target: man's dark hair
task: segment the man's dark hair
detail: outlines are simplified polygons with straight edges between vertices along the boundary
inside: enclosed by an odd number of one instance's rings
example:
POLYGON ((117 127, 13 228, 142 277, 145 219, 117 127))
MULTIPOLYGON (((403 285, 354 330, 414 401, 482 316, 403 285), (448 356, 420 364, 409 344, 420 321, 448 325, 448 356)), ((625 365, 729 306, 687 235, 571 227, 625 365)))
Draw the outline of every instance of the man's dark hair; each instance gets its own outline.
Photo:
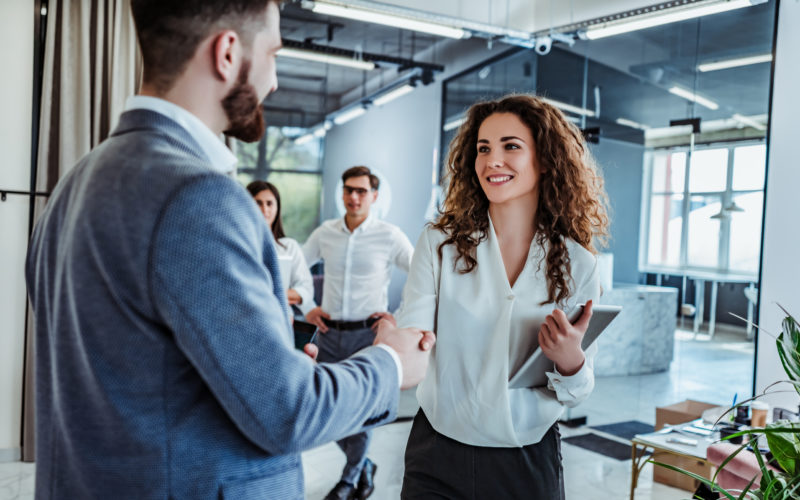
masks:
POLYGON ((201 41, 215 32, 230 29, 236 31, 245 46, 250 46, 255 35, 263 26, 263 14, 268 4, 277 0, 131 0, 132 13, 143 58, 144 73, 143 78, 144 82, 163 92, 168 91, 183 72, 188 62, 193 56, 201 41))
POLYGON ((342 175, 342 181, 343 183, 348 179, 355 177, 368 176, 370 183, 372 189, 377 191, 379 188, 380 181, 378 177, 374 175, 368 167, 364 166, 353 166, 345 171, 342 175))

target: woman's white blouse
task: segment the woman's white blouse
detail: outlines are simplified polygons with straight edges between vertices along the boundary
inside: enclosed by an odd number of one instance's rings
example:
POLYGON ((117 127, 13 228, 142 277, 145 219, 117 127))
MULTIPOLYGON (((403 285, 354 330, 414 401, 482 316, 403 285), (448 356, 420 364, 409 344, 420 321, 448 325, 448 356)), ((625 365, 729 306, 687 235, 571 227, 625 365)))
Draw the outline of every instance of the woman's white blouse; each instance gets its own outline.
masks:
POLYGON ((288 237, 279 238, 279 244, 275 245, 279 257, 287 257, 291 259, 291 276, 288 284, 284 284, 287 289, 294 289, 302 298, 302 303, 297 306, 304 315, 317 306, 314 302, 314 295, 313 280, 306 262, 301 248, 297 241, 288 237))
MULTIPOLYGON (((512 288, 509 284, 491 220, 488 237, 477 246, 476 255, 478 264, 472 272, 464 274, 453 271, 455 247, 449 244, 443 248, 441 281, 438 286, 439 302, 437 337, 426 376, 417 391, 417 398, 427 418, 438 432, 466 444, 490 447, 519 447, 538 442, 561 415, 565 406, 574 406, 589 396, 594 386, 593 361, 597 346, 593 345, 586 351, 586 361, 581 369, 573 376, 563 376, 554 369, 548 376, 548 388, 509 389, 508 381, 534 350, 540 325, 556 306, 539 304, 547 299, 547 287, 544 273, 543 250, 534 240, 524 267, 512 288)), ((441 231, 428 227, 420 237, 415 250, 398 317, 398 326, 433 330, 439 270, 438 246, 446 237, 441 231)), ((601 294, 595 256, 574 241, 567 240, 573 283, 569 284, 572 293, 564 309, 569 316, 589 299, 597 300, 601 294)))

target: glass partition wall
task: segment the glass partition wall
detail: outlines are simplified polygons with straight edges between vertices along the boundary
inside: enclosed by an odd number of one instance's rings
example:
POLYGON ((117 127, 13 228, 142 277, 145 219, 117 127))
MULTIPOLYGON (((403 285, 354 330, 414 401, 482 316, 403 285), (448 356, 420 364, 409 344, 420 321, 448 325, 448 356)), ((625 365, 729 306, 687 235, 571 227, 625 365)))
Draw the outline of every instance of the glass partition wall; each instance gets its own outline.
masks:
POLYGON ((583 131, 604 175, 611 206, 611 240, 602 262, 614 262, 601 302, 622 304, 625 309, 615 330, 601 336, 596 368, 597 380, 594 395, 571 415, 586 415, 591 426, 633 420, 650 424, 655 422, 655 407, 691 399, 724 405, 752 394, 754 356, 753 331, 729 312, 754 321, 759 266, 775 1, 755 6, 597 40, 578 40, 571 46, 557 43, 547 55, 517 48, 446 81, 443 96, 442 145, 448 145, 462 121, 464 111, 474 102, 515 92, 531 92, 551 100, 583 131))

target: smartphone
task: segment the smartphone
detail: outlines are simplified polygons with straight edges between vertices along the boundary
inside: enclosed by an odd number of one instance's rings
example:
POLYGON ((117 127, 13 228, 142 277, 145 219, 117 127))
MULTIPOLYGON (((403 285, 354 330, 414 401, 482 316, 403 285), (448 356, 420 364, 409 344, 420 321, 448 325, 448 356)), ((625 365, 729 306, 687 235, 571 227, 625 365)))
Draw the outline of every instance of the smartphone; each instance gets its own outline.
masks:
POLYGON ((314 324, 299 320, 295 320, 293 324, 294 336, 294 340, 296 349, 302 350, 306 344, 315 342, 318 329, 314 324))

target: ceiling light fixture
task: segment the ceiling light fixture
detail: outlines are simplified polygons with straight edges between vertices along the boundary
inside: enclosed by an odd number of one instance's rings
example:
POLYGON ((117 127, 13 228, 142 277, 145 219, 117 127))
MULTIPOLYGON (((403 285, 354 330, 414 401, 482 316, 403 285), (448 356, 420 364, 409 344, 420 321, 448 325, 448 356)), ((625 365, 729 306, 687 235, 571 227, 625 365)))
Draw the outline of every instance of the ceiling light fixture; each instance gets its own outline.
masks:
POLYGON ((717 103, 707 98, 700 96, 693 92, 678 86, 674 86, 668 89, 669 92, 675 95, 696 103, 712 110, 716 110, 720 107, 717 103))
POLYGON ((312 133, 308 133, 294 139, 294 144, 298 146, 305 144, 309 142, 314 139, 314 134, 312 133))
POLYGON ((459 117, 451 119, 444 124, 443 129, 446 132, 450 131, 459 127, 466 121, 466 116, 459 116, 459 117))
POLYGON ((651 128, 647 125, 645 125, 625 118, 618 118, 615 120, 617 124, 642 130, 647 130, 651 128))
POLYGON ((366 113, 366 109, 363 105, 359 105, 339 114, 333 118, 333 122, 337 125, 341 125, 346 123, 366 113))
POLYGON ((697 65, 697 70, 701 72, 707 72, 720 70, 756 64, 768 62, 772 61, 772 53, 764 54, 730 59, 714 61, 697 65))
POLYGON ((587 27, 582 36, 591 40, 602 38, 662 25, 747 7, 765 2, 767 0, 710 0, 712 1, 690 3, 675 7, 653 10, 640 15, 633 15, 587 27))
POLYGON ((288 47, 282 47, 277 54, 279 56, 300 59, 348 67, 365 70, 371 70, 377 68, 374 62, 355 59, 334 55, 288 47))
POLYGON ((470 38, 470 33, 464 29, 432 22, 409 18, 350 5, 326 3, 315 1, 311 10, 315 13, 340 17, 415 31, 456 39, 470 38))
POLYGON ((560 109, 569 112, 589 117, 593 117, 597 114, 594 111, 584 108, 566 103, 552 99, 544 97, 539 97, 539 99, 560 109))
POLYGON ((415 89, 415 85, 411 83, 407 83, 390 91, 376 98, 372 101, 375 106, 381 106, 387 103, 411 92, 415 89))
POLYGON ((756 129, 760 131, 766 131, 766 126, 762 123, 761 123, 752 117, 745 116, 737 113, 732 115, 732 118, 740 123, 751 127, 756 129))

